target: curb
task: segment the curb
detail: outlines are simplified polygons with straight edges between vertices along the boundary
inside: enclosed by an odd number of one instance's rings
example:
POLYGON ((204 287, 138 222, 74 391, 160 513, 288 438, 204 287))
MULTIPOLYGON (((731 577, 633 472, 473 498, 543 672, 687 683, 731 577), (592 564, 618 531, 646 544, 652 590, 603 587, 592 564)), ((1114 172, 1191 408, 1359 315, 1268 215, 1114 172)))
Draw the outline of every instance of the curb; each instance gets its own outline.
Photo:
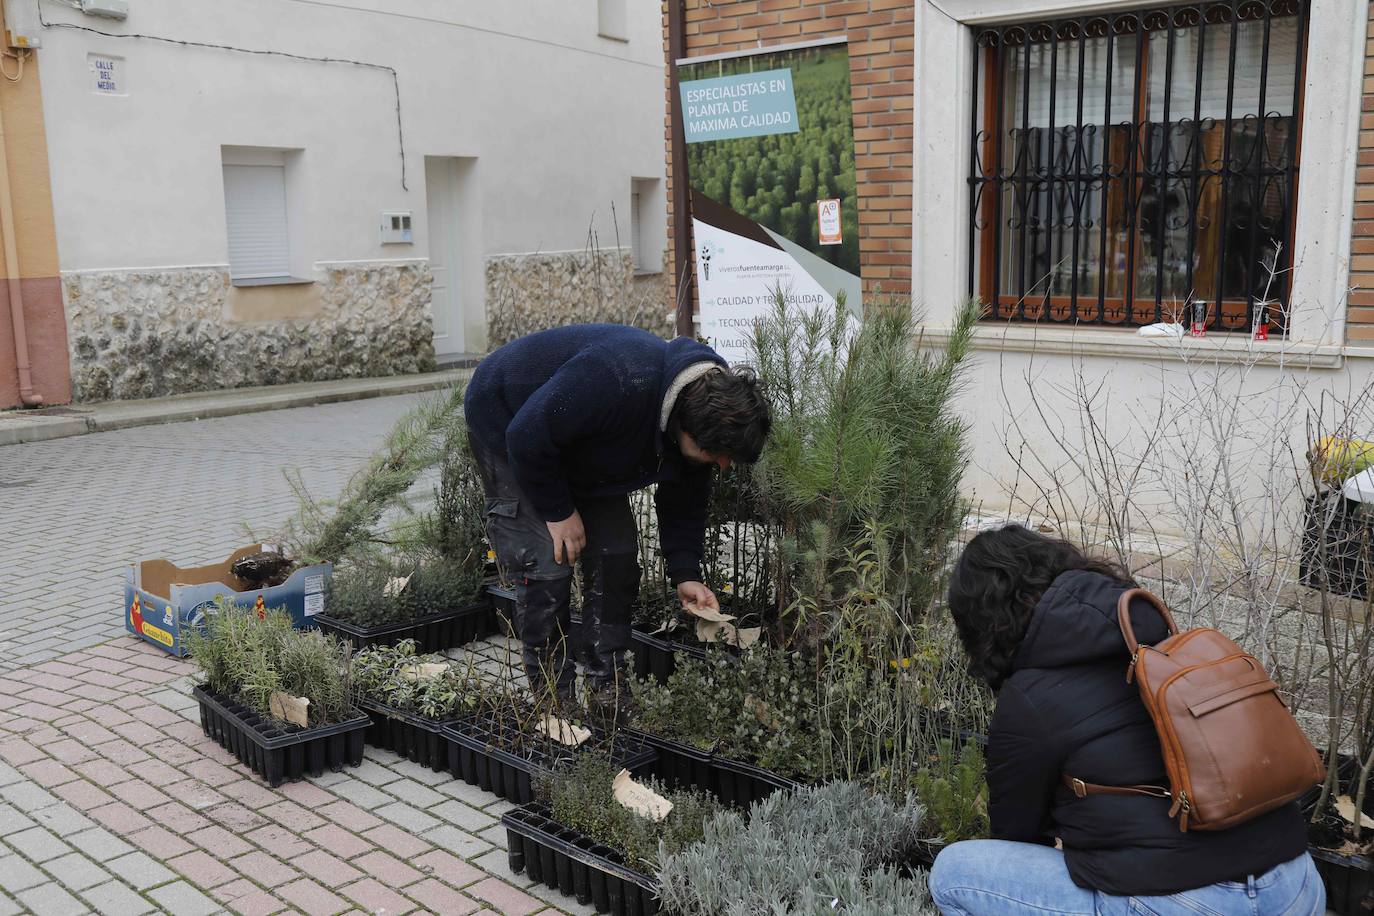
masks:
POLYGON ((461 367, 417 375, 300 383, 278 386, 225 390, 136 401, 116 401, 97 404, 57 408, 61 414, 13 411, 0 412, 0 447, 143 426, 179 422, 431 391, 466 381, 476 360, 461 367))

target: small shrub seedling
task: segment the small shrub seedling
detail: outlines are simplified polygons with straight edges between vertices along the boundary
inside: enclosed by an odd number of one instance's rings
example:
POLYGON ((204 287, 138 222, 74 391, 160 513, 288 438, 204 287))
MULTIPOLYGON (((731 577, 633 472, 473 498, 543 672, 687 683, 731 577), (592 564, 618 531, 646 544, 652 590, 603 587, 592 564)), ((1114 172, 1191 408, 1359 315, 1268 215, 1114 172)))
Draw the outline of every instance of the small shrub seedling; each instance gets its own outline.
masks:
POLYGON ((947 739, 940 741, 937 754, 915 773, 916 793, 926 807, 928 824, 927 832, 947 844, 969 839, 986 838, 989 832, 987 807, 988 790, 985 778, 985 761, 980 747, 975 741, 965 741, 956 753, 954 742, 947 739))
POLYGON ((354 658, 354 679, 360 696, 401 711, 413 712, 430 719, 443 720, 492 707, 497 699, 470 659, 466 664, 451 661, 441 654, 416 655, 416 640, 408 639, 391 646, 375 646, 359 651, 354 658), (424 673, 423 665, 442 665, 443 671, 433 676, 424 673))
POLYGON ((330 617, 361 627, 378 626, 454 609, 472 602, 482 590, 482 568, 480 564, 437 558, 421 565, 403 557, 365 562, 337 570, 332 578, 326 605, 330 617))
POLYGON ((293 630, 290 616, 282 609, 268 609, 263 617, 221 595, 207 620, 204 632, 192 632, 186 640, 207 687, 214 694, 237 698, 264 716, 271 716, 271 696, 278 691, 309 700, 308 713, 310 727, 336 723, 350 717, 354 700, 349 649, 335 637, 316 631, 293 630))
POLYGON ((921 872, 905 878, 900 871, 919 838, 923 810, 910 795, 898 804, 853 782, 840 782, 778 794, 756 803, 745 815, 730 810, 715 815, 705 825, 702 839, 678 852, 664 855, 659 872, 664 909, 680 916, 754 916, 761 913, 818 916, 833 914, 935 914, 921 872))
POLYGON ((596 754, 584 754, 567 771, 542 776, 536 786, 537 797, 551 808, 553 819, 564 826, 578 831, 619 852, 629 866, 648 874, 654 874, 661 856, 673 854, 702 839, 705 822, 721 808, 714 800, 699 792, 666 792, 662 786, 650 780, 647 785, 672 803, 672 810, 664 820, 655 822, 621 805, 614 796, 612 784, 619 770, 604 757, 596 754))

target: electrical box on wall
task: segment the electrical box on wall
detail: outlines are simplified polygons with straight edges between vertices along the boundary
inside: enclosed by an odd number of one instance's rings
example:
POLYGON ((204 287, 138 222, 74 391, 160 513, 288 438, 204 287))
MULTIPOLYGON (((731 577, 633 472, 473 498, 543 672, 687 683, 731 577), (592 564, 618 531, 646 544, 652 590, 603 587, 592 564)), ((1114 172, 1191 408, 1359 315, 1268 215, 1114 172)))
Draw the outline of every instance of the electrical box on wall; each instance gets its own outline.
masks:
POLYGON ((79 0, 79 7, 82 12, 91 15, 120 20, 127 18, 128 12, 128 0, 79 0))
POLYGON ((12 2, 5 5, 3 12, 4 40, 7 47, 18 48, 39 48, 41 44, 40 31, 41 25, 37 15, 37 4, 18 3, 12 2))
POLYGON ((413 242, 412 229, 412 216, 411 211, 384 211, 381 215, 381 244, 409 244, 413 242))

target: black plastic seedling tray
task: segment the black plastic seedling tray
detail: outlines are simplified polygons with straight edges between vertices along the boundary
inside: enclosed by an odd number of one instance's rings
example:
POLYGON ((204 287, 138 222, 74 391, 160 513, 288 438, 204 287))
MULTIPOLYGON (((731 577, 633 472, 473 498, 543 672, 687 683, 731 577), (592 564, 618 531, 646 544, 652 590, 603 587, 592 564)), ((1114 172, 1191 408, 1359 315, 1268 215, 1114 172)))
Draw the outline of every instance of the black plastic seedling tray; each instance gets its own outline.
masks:
POLYGON ((654 734, 633 729, 623 729, 622 733, 654 749, 658 755, 652 770, 652 774, 672 789, 709 791, 714 794, 714 770, 712 766, 713 753, 654 734))
MULTIPOLYGON (((518 804, 526 804, 533 800, 533 778, 535 773, 553 771, 569 764, 579 752, 538 734, 530 735, 520 730, 508 715, 486 712, 466 717, 443 727, 442 734, 449 743, 448 758, 449 770, 453 776, 518 804)), ((613 765, 637 773, 650 770, 657 758, 654 749, 621 732, 612 739, 598 733, 579 750, 605 749, 610 744, 610 758, 613 765)))
POLYGON ((334 634, 351 643, 355 651, 375 646, 390 646, 406 639, 415 639, 418 654, 434 653, 461 646, 497 631, 497 614, 490 601, 484 596, 483 600, 454 609, 425 615, 394 623, 369 627, 362 627, 322 614, 314 618, 321 630, 334 634))
POLYGON ((405 758, 439 772, 448 769, 448 753, 449 741, 442 733, 442 726, 454 719, 439 721, 404 711, 364 698, 358 705, 370 715, 371 721, 366 733, 366 744, 390 750, 405 758))
POLYGON ((1327 890, 1327 909, 1342 916, 1356 916, 1374 911, 1374 862, 1366 855, 1347 856, 1328 850, 1312 847, 1308 848, 1327 890))
POLYGON ((656 880, 626 865, 618 853, 581 833, 563 826, 551 819, 549 810, 542 805, 529 804, 507 812, 501 819, 507 833, 509 866, 515 872, 524 871, 531 879, 575 898, 583 905, 591 905, 600 913, 609 913, 615 916, 654 916, 660 912, 656 880))
POLYGON ((274 787, 285 781, 299 780, 306 775, 320 776, 326 769, 336 770, 362 763, 364 745, 364 735, 370 721, 368 714, 355 710, 356 715, 340 723, 312 728, 300 728, 263 716, 234 699, 213 694, 198 685, 192 693, 199 704, 203 731, 274 787))
POLYGON ((777 791, 796 789, 800 783, 758 767, 714 755, 711 762, 714 784, 714 792, 723 803, 740 808, 747 808, 755 802, 767 798, 777 791))
POLYGON ((634 658, 634 668, 636 677, 641 680, 647 679, 652 675, 659 684, 665 683, 675 670, 677 657, 680 654, 703 660, 707 658, 707 651, 700 647, 663 639, 637 630, 633 630, 631 647, 634 658))
POLYGON ((800 783, 767 770, 737 761, 656 735, 632 729, 625 729, 621 732, 655 750, 658 757, 652 768, 652 773, 670 787, 676 789, 706 791, 726 804, 745 809, 754 802, 772 795, 775 791, 795 789, 800 783))

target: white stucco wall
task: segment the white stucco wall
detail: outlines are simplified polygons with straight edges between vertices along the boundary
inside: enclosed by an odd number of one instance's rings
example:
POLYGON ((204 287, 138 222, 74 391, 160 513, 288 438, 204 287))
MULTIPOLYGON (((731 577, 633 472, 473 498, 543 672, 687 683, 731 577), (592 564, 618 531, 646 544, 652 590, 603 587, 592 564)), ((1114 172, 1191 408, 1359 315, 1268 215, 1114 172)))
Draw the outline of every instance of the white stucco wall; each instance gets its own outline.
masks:
MULTIPOLYGON (((61 265, 64 272, 228 263, 220 151, 223 145, 299 149, 299 223, 291 232, 305 250, 293 252, 293 262, 425 258, 425 155, 475 157, 479 199, 464 202, 479 210, 481 254, 583 249, 592 225, 603 249, 616 246, 612 203, 620 222, 620 245, 628 245, 631 179, 662 176, 662 52, 659 5, 627 0, 627 42, 598 36, 597 3, 586 0, 456 3, 447 0, 132 0, 125 22, 96 19, 55 3, 42 3, 48 22, 316 56, 354 59, 395 67, 399 78, 409 190, 402 190, 393 86, 388 73, 346 65, 291 60, 49 28, 42 31, 41 67, 61 265), (97 95, 87 60, 91 53, 121 56, 127 96, 97 95), (413 211, 415 244, 381 246, 377 223, 382 210, 413 211)), ((662 237, 664 218, 647 228, 662 237)))

